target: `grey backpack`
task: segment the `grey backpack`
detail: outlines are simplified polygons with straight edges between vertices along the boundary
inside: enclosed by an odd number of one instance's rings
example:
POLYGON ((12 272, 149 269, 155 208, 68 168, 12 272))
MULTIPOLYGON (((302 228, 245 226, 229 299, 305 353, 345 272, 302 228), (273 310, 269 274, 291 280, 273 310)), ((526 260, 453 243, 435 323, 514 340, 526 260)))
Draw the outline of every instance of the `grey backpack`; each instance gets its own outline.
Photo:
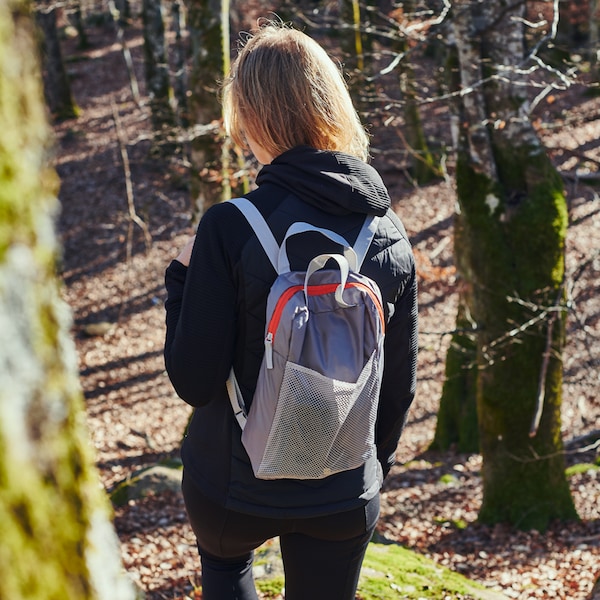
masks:
POLYGON ((383 367, 384 316, 380 291, 376 283, 359 272, 377 227, 378 217, 368 216, 353 247, 338 233, 299 222, 290 226, 280 247, 263 217, 253 204, 244 198, 229 200, 243 213, 255 232, 278 275, 270 290, 267 302, 265 352, 251 406, 247 411, 232 369, 227 385, 234 412, 242 430, 242 442, 250 458, 255 476, 262 479, 320 479, 335 473, 359 467, 375 452, 374 433, 383 367), (288 238, 310 231, 316 231, 342 246, 344 254, 321 254, 311 260, 306 271, 291 271, 286 250, 288 238), (324 268, 333 259, 339 268, 324 268))

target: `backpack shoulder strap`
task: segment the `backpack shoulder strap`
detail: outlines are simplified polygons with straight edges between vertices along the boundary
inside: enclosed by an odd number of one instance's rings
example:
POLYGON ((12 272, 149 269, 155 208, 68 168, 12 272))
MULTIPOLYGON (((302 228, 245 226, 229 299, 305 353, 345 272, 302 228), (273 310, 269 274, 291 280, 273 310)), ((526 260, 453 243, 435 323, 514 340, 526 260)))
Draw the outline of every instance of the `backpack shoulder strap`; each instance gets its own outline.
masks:
POLYGON ((233 368, 231 368, 226 384, 227 391, 234 415, 241 429, 243 430, 246 424, 247 418, 247 413, 244 401, 233 368))
MULTIPOLYGON (((262 245, 265 252, 277 273, 281 273, 278 267, 280 252, 280 247, 277 242, 264 218, 253 203, 243 197, 228 200, 232 203, 239 209, 250 224, 262 245)), ((353 248, 357 258, 356 272, 360 270, 373 239, 379 223, 380 217, 373 215, 368 215, 365 220, 354 244, 353 248)), ((318 229, 308 225, 306 230, 316 230, 318 229)))
MULTIPOLYGON (((253 203, 243 197, 230 199, 229 202, 235 205, 244 216, 254 231, 272 265, 278 274, 277 262, 279 253, 279 246, 269 227, 264 218, 253 203)), ((233 368, 231 368, 226 384, 227 391, 234 415, 242 431, 246 424, 247 417, 245 404, 233 368)))
POLYGON ((357 257, 357 271, 361 271, 360 270, 373 239, 379 223, 380 217, 373 215, 368 215, 358 235, 353 247, 357 257))
POLYGON ((257 236, 266 254, 273 266, 276 272, 278 272, 277 262, 280 248, 277 242, 264 218, 254 204, 244 197, 231 199, 228 201, 235 205, 245 217, 257 236))

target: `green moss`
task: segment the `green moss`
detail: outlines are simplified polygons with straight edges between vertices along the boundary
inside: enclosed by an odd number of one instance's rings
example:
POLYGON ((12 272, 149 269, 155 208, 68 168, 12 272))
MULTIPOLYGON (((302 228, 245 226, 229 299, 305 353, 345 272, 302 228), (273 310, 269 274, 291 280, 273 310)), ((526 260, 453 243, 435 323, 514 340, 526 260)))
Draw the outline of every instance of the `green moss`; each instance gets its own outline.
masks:
POLYGON ((480 384, 482 388, 478 404, 484 462, 482 472, 484 488, 483 504, 479 516, 481 521, 487 523, 509 522, 520 528, 544 531, 552 519, 577 519, 564 472, 564 461, 560 436, 561 370, 557 360, 553 359, 548 368, 547 383, 544 400, 544 412, 536 435, 530 438, 529 431, 534 415, 538 381, 545 341, 540 333, 536 340, 531 331, 527 340, 522 343, 513 342, 504 349, 502 361, 482 372, 480 384))
POLYGON ((471 599, 499 597, 478 584, 457 573, 445 568, 422 556, 398 545, 371 543, 368 548, 364 562, 357 595, 360 600, 397 600, 401 598, 407 600, 448 598, 449 599, 471 599))
POLYGON ((55 276, 57 245, 53 229, 57 183, 57 175, 46 166, 49 133, 28 3, 11 1, 0 4, 0 227, 0 310, 15 317, 14 345, 3 349, 3 369, 9 370, 13 361, 21 367, 9 373, 6 386, 0 391, 0 402, 12 419, 8 428, 4 422, 0 429, 0 597, 39 600, 87 599, 92 595, 86 555, 90 521, 101 509, 108 517, 108 505, 99 485, 85 425, 83 400, 77 375, 75 349, 68 335, 70 316, 60 296, 55 276))
POLYGON ((468 306, 476 326, 477 373, 475 386, 481 450, 484 460, 483 470, 484 500, 479 516, 481 521, 491 524, 506 521, 524 529, 545 529, 552 519, 577 519, 565 474, 560 433, 560 407, 562 399, 562 367, 560 359, 564 342, 564 313, 558 313, 552 329, 552 347, 545 380, 542 417, 534 437, 529 434, 536 410, 539 380, 548 336, 550 318, 544 311, 560 301, 564 262, 564 248, 567 223, 566 203, 560 178, 545 154, 538 148, 503 147, 497 138, 494 148, 499 180, 493 181, 482 172, 476 171, 462 156, 457 165, 457 187, 461 209, 462 237, 458 263, 469 293, 468 306))
POLYGON ((50 474, 38 473, 37 465, 15 460, 6 466, 3 474, 9 485, 0 495, 0 521, 3 527, 3 539, 0 565, 1 597, 53 600, 68 598, 87 598, 91 596, 89 587, 84 552, 84 544, 88 520, 87 513, 95 504, 89 494, 91 487, 85 473, 79 478, 69 477, 68 457, 56 458, 48 448, 47 459, 52 462, 50 474), (83 498, 91 503, 84 507, 83 498))
POLYGON ((454 486, 458 484, 459 482, 458 478, 455 475, 447 473, 447 474, 442 475, 439 480, 439 483, 449 486, 454 486))
MULTIPOLYGON (((506 600, 503 595, 489 590, 461 575, 441 566, 419 554, 393 543, 372 542, 368 546, 362 569, 356 596, 358 600, 420 600, 445 598, 449 600, 506 600)), ((275 568, 267 574, 255 577, 257 589, 268 598, 279 597, 286 582, 279 569, 275 568)), ((256 552, 255 567, 259 566, 264 553, 267 557, 266 561, 273 565, 276 562, 280 563, 279 549, 269 542, 256 552)), ((464 524, 457 522, 452 525, 460 529, 464 524)))
MULTIPOLYGON (((567 477, 571 477, 575 475, 586 473, 593 472, 600 470, 600 464, 588 463, 580 463, 571 466, 567 468, 565 472, 567 477)), ((598 460, 600 461, 600 457, 598 460)))
POLYGON ((448 525, 452 527, 457 530, 463 530, 467 528, 469 524, 465 520, 461 519, 454 520, 441 517, 437 517, 433 519, 437 524, 444 525, 448 525))
POLYGON ((256 587, 259 592, 266 598, 276 598, 281 595, 285 585, 284 578, 280 576, 270 579, 262 579, 256 580, 256 587))
POLYGON ((465 305, 460 304, 456 322, 457 333, 454 334, 446 355, 445 376, 434 438, 431 445, 431 449, 445 451, 454 446, 459 453, 470 453, 479 451, 479 439, 475 391, 475 384, 477 376, 476 359, 476 341, 475 334, 472 330, 472 324, 465 316, 465 305))
POLYGON ((145 467, 133 473, 132 475, 116 485, 110 493, 110 498, 114 506, 123 506, 130 500, 162 493, 166 490, 172 491, 176 491, 180 490, 182 465, 180 461, 172 460, 168 460, 163 462, 145 467))

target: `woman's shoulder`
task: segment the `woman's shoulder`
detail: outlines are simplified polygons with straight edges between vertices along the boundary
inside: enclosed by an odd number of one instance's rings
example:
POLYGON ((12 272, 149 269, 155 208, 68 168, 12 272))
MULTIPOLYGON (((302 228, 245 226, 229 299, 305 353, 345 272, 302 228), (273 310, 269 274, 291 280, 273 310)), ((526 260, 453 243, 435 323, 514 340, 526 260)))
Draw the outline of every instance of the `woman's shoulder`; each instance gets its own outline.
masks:
POLYGON ((409 263, 412 258, 412 246, 404 225, 401 219, 391 207, 380 220, 373 243, 375 250, 374 254, 385 253, 391 258, 400 258, 404 262, 408 257, 409 263))

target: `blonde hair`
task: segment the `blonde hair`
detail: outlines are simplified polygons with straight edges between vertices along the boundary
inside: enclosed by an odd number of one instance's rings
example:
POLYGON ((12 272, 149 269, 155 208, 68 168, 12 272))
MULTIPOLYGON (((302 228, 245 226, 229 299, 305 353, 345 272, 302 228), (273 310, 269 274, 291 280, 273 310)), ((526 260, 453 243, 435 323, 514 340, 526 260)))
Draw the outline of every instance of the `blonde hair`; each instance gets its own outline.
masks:
POLYGON ((318 43, 304 33, 273 21, 266 21, 243 44, 222 87, 226 133, 241 147, 247 147, 246 135, 255 141, 270 154, 275 157, 296 146, 307 145, 320 150, 341 151, 367 161, 369 140, 354 107, 341 71, 318 43))

